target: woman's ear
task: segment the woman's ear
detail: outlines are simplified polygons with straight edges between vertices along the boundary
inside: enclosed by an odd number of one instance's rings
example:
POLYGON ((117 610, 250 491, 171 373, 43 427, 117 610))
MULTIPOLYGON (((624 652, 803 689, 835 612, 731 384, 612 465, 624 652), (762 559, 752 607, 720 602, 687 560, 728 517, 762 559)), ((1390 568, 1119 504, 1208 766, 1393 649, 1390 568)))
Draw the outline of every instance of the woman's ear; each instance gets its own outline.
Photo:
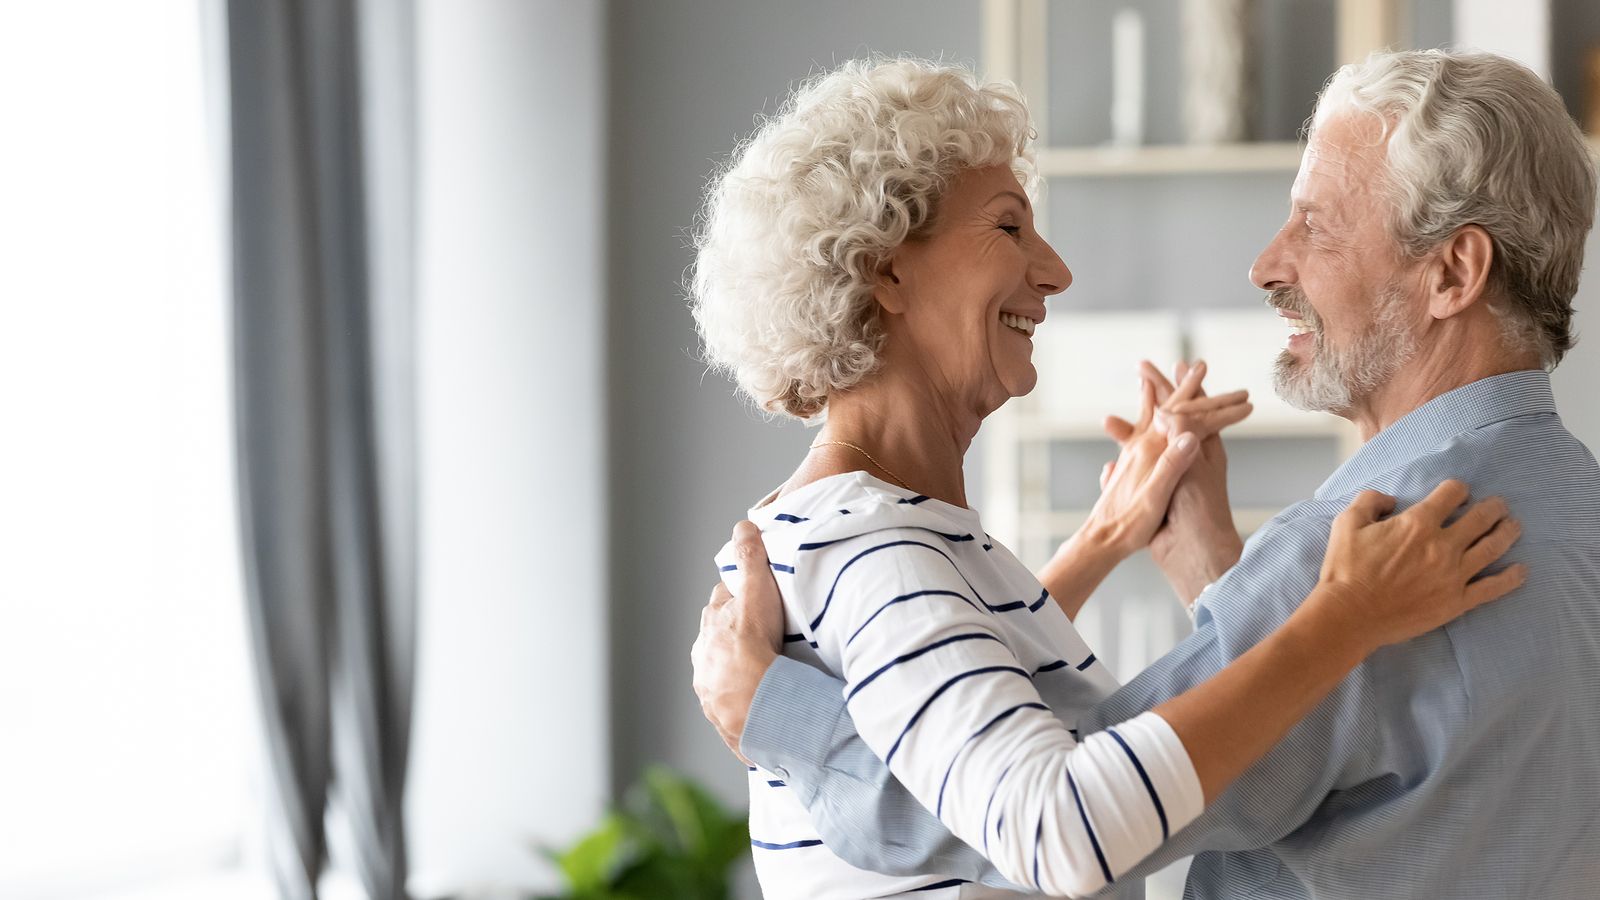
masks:
POLYGON ((1473 224, 1461 227, 1437 248, 1425 271, 1430 315, 1437 319, 1445 319, 1459 314, 1484 298, 1494 255, 1493 240, 1481 226, 1473 224))
POLYGON ((874 298, 885 312, 903 314, 907 308, 907 300, 902 279, 897 270, 898 263, 896 254, 891 254, 880 261, 876 268, 876 277, 873 294, 874 298))

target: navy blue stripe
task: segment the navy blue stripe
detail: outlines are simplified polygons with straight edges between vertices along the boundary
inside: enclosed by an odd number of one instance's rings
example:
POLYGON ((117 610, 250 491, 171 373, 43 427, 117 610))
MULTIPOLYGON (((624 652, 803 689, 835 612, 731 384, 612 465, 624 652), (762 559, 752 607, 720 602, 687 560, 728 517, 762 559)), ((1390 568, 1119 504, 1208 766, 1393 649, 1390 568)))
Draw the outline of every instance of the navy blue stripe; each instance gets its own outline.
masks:
POLYGON ((980 603, 992 612, 1000 612, 1023 608, 1026 604, 1019 602, 996 607, 989 605, 966 577, 954 560, 937 547, 918 541, 902 540, 877 545, 859 553, 844 564, 840 569, 825 599, 822 609, 811 624, 812 632, 816 631, 831 605, 832 598, 845 571, 856 562, 868 555, 881 550, 899 546, 914 546, 932 550, 946 560, 980 603))
POLYGON ((788 573, 792 574, 795 570, 793 566, 774 562, 769 562, 770 567, 777 572, 788 573))
POLYGON ((986 606, 992 612, 1006 612, 1026 608, 1028 604, 1024 601, 1015 601, 1013 602, 1004 604, 997 606, 986 606))
POLYGON ((993 545, 989 543, 985 543, 982 545, 982 549, 987 552, 993 550, 993 545))
POLYGON ((822 845, 823 841, 819 839, 802 840, 784 844, 774 844, 752 839, 750 843, 754 847, 767 850, 781 850, 794 849, 822 845))
POLYGON ((1083 671, 1096 661, 1096 656, 1092 653, 1074 668, 1079 671, 1083 671))
POLYGON ((808 518, 785 513, 781 513, 774 516, 775 520, 780 521, 794 523, 800 523, 809 521, 808 518))
POLYGON ((747 770, 751 772, 753 772, 757 771, 757 768, 753 766, 747 766, 747 770))
POLYGON ((867 619, 846 642, 847 647, 877 616, 890 606, 923 596, 950 596, 959 598, 970 606, 976 611, 983 612, 972 601, 958 592, 943 590, 923 590, 897 596, 884 604, 867 619))
POLYGON ((925 495, 918 495, 911 498, 903 498, 898 501, 901 504, 917 505, 929 499, 929 497, 925 495))
POLYGON ((797 552, 810 551, 826 547, 834 544, 853 539, 860 536, 853 536, 851 537, 843 538, 825 541, 802 543, 797 548, 797 552))
POLYGON ((1042 836, 1042 819, 1043 813, 1041 810, 1041 815, 1036 827, 1035 843, 1034 850, 1033 881, 1035 886, 1038 886, 1039 880, 1039 869, 1038 850, 1042 836))
POLYGON ((1107 884, 1113 884, 1114 881, 1097 838, 1088 818, 1078 790, 1070 770, 1067 770, 1067 777, 1083 823, 1107 884))
POLYGON ((1035 603, 1028 607, 1030 612, 1034 612, 1043 607, 1049 598, 1048 589, 1044 589, 1035 603))
POLYGON ((1169 836, 1168 820, 1161 801, 1150 777, 1135 753, 1121 735, 1113 729, 1107 728, 1110 734, 1123 749, 1136 769, 1148 792, 1160 820, 1163 840, 1167 840, 1169 836))
POLYGON ((784 781, 778 780, 768 780, 767 783, 770 787, 785 787, 786 785, 784 781))
POLYGON ((843 515, 847 515, 851 513, 851 511, 847 509, 840 509, 839 514, 843 515))
POLYGON ((719 567, 719 572, 725 572, 736 571, 738 568, 737 564, 730 564, 719 567))
MULTIPOLYGON (((989 833, 987 825, 992 807, 1000 785, 1014 764, 1009 764, 1002 772, 991 791, 991 794, 986 806, 983 822, 984 844, 984 856, 988 856, 989 833)), ((999 825, 997 822, 996 832, 998 835, 999 825)), ((1003 811, 1000 820, 1003 822, 1003 811)))
POLYGON ((783 638, 783 643, 795 643, 805 641, 807 640, 803 634, 785 634, 783 638))
POLYGON ((942 816, 942 802, 945 791, 954 766, 961 755, 970 744, 995 724, 1010 716, 1020 710, 1032 708, 1049 711, 1047 706, 1033 701, 1012 707, 1000 713, 971 735, 954 754, 941 783, 936 805, 936 817, 942 816))
POLYGON ((1042 666, 1034 672, 1035 675, 1064 668, 1070 664, 1064 660, 1059 660, 1042 666))
POLYGON ((1027 673, 1020 669, 1010 666, 991 666, 968 671, 953 677, 940 686, 919 708, 909 720, 883 760, 886 766, 891 763, 905 737, 931 705, 952 686, 961 680, 981 674, 1001 672, 1009 672, 1027 678, 1027 673))
POLYGON ((963 884, 972 883, 964 879, 951 879, 905 891, 904 893, 912 893, 929 891, 957 886, 963 884))
POLYGON ((852 687, 845 699, 847 703, 863 689, 882 674, 900 664, 916 658, 941 647, 954 643, 971 640, 987 640, 1001 642, 998 637, 989 633, 969 633, 947 637, 900 656, 883 665, 852 687))

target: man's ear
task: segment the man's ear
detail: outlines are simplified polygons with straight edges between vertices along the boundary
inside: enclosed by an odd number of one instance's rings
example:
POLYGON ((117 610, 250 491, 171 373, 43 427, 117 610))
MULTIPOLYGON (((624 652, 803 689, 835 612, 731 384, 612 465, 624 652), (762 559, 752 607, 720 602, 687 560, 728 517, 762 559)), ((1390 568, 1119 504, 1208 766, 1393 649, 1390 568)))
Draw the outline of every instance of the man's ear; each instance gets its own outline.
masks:
POLYGON ((1437 319, 1446 319, 1459 314, 1484 299, 1494 256, 1493 240, 1480 225, 1470 224, 1460 228, 1436 249, 1425 271, 1430 315, 1437 319))
POLYGON ((908 304, 903 288, 902 280, 897 270, 898 263, 896 255, 892 253, 879 262, 876 268, 876 277, 873 294, 874 298, 885 312, 902 314, 906 311, 908 304))

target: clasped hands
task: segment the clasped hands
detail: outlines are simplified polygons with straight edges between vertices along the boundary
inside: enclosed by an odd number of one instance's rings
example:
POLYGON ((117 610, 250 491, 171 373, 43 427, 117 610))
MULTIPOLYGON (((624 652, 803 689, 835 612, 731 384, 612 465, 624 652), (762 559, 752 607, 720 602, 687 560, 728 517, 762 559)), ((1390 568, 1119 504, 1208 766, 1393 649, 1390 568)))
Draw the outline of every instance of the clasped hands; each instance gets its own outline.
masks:
POLYGON ((1101 471, 1101 495, 1081 529, 1063 544, 1038 576, 1069 616, 1073 616, 1109 571, 1137 550, 1147 547, 1185 607, 1191 605, 1202 589, 1238 561, 1243 546, 1233 522, 1227 488, 1227 460, 1219 432, 1247 417, 1253 409, 1244 390, 1208 397, 1202 387, 1206 364, 1178 364, 1173 382, 1148 361, 1141 365, 1141 409, 1136 422, 1109 415, 1103 429, 1119 446, 1118 456, 1101 471))

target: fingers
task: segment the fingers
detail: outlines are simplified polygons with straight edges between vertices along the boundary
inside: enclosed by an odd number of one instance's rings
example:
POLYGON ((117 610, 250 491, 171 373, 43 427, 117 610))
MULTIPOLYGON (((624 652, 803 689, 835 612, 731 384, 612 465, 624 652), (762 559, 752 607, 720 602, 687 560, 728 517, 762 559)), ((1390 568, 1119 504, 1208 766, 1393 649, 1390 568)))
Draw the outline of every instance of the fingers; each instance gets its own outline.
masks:
POLYGON ((1104 490, 1114 471, 1115 461, 1108 461, 1102 468, 1099 480, 1099 484, 1102 491, 1104 490))
POLYGON ((1155 424, 1156 430, 1164 432, 1171 431, 1190 431, 1202 438, 1208 438, 1246 419, 1253 411, 1253 405, 1248 403, 1241 403, 1217 409, 1194 413, 1171 413, 1164 411, 1158 413, 1155 424))
POLYGON ((1143 360, 1140 365, 1140 374, 1143 379, 1155 387, 1158 402, 1165 402, 1175 390, 1174 386, 1156 366, 1148 360, 1143 360))
POLYGON ((1381 517, 1394 511, 1396 501, 1394 497, 1372 490, 1365 490, 1358 494, 1351 502, 1344 512, 1340 513, 1339 518, 1354 524, 1358 527, 1374 523, 1381 517))
POLYGON ((1438 527, 1470 497, 1470 490, 1464 482, 1454 479, 1449 479, 1442 482, 1426 497, 1409 510, 1406 514, 1415 516, 1430 525, 1438 527))
POLYGON ((1191 366, 1181 382, 1170 398, 1171 402, 1180 402, 1192 399, 1196 397, 1205 374, 1206 364, 1202 361, 1197 361, 1191 366))
POLYGON ((1504 596, 1524 583, 1527 573, 1526 566, 1517 563, 1498 573, 1483 578, 1468 585, 1464 594, 1469 610, 1504 596))
POLYGON ((1107 436, 1120 444, 1124 443, 1136 433, 1134 424, 1118 416, 1110 415, 1104 419, 1102 427, 1107 436))
POLYGON ((1521 535, 1521 524, 1517 520, 1506 518, 1498 521, 1490 531, 1468 549, 1463 556, 1463 570, 1467 576, 1475 576, 1503 556, 1521 535))
POLYGON ((1147 378, 1141 381, 1141 399, 1140 416, 1136 426, 1136 430, 1142 430, 1148 427, 1153 419, 1158 400, 1155 385, 1147 378))
POLYGON ((1458 547, 1466 548, 1482 537, 1509 515, 1509 510, 1502 498, 1495 497, 1474 504, 1455 522, 1446 529, 1448 534, 1454 538, 1458 547))
POLYGON ((1171 401, 1163 407, 1168 411, 1177 414, 1186 414, 1212 411, 1221 408, 1242 403, 1248 400, 1249 394, 1248 390, 1237 390, 1228 393, 1209 397, 1203 396, 1181 401, 1171 401))

